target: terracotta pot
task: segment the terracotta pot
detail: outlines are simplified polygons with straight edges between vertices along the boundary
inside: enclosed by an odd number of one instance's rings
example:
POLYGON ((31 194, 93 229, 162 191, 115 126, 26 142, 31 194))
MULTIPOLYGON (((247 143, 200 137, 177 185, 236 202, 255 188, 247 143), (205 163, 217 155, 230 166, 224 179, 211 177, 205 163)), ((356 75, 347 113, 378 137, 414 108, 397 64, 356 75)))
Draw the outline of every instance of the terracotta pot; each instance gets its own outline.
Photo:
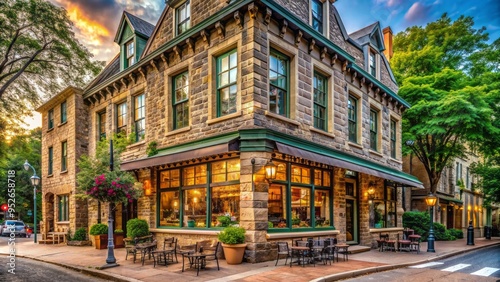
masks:
POLYGON ((224 254, 227 264, 233 265, 236 264, 241 264, 243 260, 245 250, 247 245, 246 243, 242 244, 226 244, 222 243, 224 254))
POLYGON ((124 233, 114 233, 113 237, 114 241, 114 248, 123 248, 124 246, 124 240, 123 242, 124 237, 124 233))

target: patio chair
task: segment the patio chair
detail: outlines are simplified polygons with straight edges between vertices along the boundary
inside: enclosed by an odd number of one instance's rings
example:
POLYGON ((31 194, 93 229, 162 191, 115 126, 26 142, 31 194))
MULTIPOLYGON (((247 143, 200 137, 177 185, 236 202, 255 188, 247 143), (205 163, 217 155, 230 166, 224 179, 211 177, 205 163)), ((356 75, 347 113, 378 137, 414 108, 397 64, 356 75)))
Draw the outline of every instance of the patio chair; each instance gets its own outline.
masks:
POLYGON ((200 241, 196 243, 196 251, 205 254, 205 258, 204 259, 205 261, 210 260, 215 260, 217 264, 217 270, 220 270, 218 258, 219 253, 221 249, 221 247, 220 242, 219 242, 215 240, 203 240, 205 241, 200 241))
POLYGON ((389 234, 381 234, 380 232, 379 237, 380 238, 376 240, 377 242, 379 251, 382 252, 384 251, 385 244, 386 242, 389 238, 389 234))
POLYGON ((164 238, 163 249, 161 250, 156 250, 152 252, 154 262, 154 266, 155 268, 157 262, 158 264, 162 263, 166 266, 168 262, 174 262, 174 258, 175 256, 175 260, 178 264, 177 253, 177 238, 174 237, 164 238))
POLYGON ((333 260, 334 262, 335 250, 335 245, 333 244, 333 240, 329 239, 325 239, 327 240, 324 240, 323 247, 321 254, 321 259, 326 266, 327 262, 330 262, 330 266, 333 260))
POLYGON ((289 249, 288 242, 277 242, 278 249, 277 258, 275 265, 276 266, 280 257, 280 255, 286 255, 285 266, 287 263, 288 258, 291 258, 291 250, 289 249))
POLYGON ((392 239, 388 239, 385 241, 384 250, 385 251, 396 251, 396 246, 397 242, 399 239, 399 233, 396 240, 392 239))

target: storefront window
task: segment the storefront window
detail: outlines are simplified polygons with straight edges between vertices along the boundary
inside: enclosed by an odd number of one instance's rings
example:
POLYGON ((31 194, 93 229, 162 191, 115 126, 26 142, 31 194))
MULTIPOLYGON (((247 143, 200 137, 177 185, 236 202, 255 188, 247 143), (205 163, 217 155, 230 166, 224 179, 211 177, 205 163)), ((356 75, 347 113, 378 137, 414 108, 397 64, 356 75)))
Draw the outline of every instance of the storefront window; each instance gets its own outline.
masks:
POLYGON ((206 184, 207 182, 207 177, 206 164, 201 164, 203 165, 200 165, 189 167, 183 169, 183 186, 190 186, 195 185, 206 184))
POLYGON ((268 221, 273 224, 273 228, 284 228, 288 227, 286 213, 286 186, 282 185, 272 184, 269 189, 268 198, 268 221))
POLYGON ((291 169, 292 175, 292 182, 297 183, 311 184, 310 183, 310 168, 303 167, 292 165, 292 171, 291 169))
POLYGON ((309 188, 304 188, 292 187, 291 191, 292 201, 291 205, 292 207, 292 228, 302 228, 311 227, 311 215, 310 204, 311 194, 309 188))
POLYGON ((207 210, 206 193, 206 189, 190 189, 183 191, 184 201, 184 226, 197 227, 206 227, 206 216, 207 210), (190 226, 189 221, 194 221, 194 226, 190 226))
POLYGON ((174 226, 178 227, 180 223, 180 213, 179 206, 180 208, 179 195, 179 191, 171 191, 167 192, 161 192, 160 206, 161 206, 159 215, 160 219, 160 225, 165 226, 174 226))
POLYGON ((330 227, 331 225, 330 214, 330 204, 329 206, 330 201, 329 192, 327 191, 320 190, 316 190, 314 199, 315 199, 314 203, 315 209, 315 226, 318 227, 330 227))
POLYGON ((380 193, 376 193, 376 198, 373 202, 374 207, 373 211, 374 211, 374 228, 387 228, 396 227, 396 212, 397 200, 396 187, 387 185, 383 194, 381 189, 380 193))
POLYGON ((223 216, 228 216, 233 224, 239 221, 239 216, 240 210, 239 206, 240 200, 240 185, 229 185, 225 186, 216 187, 212 188, 212 211, 211 227, 220 226, 222 222, 218 222, 218 217, 223 216))
POLYGON ((240 165, 239 160, 232 160, 226 161, 216 162, 212 164, 212 183, 216 183, 230 181, 235 181, 239 180, 240 176, 240 165))

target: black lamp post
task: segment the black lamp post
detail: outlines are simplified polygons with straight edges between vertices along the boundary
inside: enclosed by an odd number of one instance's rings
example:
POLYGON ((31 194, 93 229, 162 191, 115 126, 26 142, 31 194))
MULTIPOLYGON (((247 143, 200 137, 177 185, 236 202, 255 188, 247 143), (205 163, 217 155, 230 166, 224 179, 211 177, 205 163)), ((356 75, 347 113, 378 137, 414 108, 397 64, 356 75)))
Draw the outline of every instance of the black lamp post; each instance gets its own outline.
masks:
POLYGON ((427 238, 428 243, 427 252, 435 252, 434 245, 435 239, 434 235, 433 222, 433 208, 436 202, 437 198, 437 197, 432 194, 432 192, 430 192, 428 196, 425 199, 426 203, 430 208, 430 227, 428 239, 427 238))
MULTIPOLYGON (((119 266, 116 262, 116 259, 114 255, 114 251, 113 228, 113 205, 110 201, 108 204, 108 237, 107 254, 106 265, 102 266, 101 269, 102 269, 119 266)), ((110 140, 110 171, 114 171, 113 152, 113 142, 114 141, 110 140)))
POLYGON ((34 168, 29 164, 27 160, 26 160, 23 166, 24 166, 25 170, 29 170, 30 167, 33 170, 34 174, 30 179, 33 186, 34 186, 33 190, 34 196, 34 243, 37 243, 37 196, 37 191, 36 187, 40 184, 40 177, 38 177, 34 168))

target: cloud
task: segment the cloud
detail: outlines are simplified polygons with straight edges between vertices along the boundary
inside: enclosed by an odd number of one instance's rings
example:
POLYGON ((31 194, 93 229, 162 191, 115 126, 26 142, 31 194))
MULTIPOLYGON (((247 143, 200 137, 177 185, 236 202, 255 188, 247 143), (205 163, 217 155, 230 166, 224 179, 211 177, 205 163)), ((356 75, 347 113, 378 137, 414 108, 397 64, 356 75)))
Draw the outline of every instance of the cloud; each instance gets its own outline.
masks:
POLYGON ((412 5, 404 16, 404 19, 410 23, 417 24, 422 22, 426 22, 428 15, 430 11, 430 7, 422 5, 420 2, 417 2, 412 5))
POLYGON ((377 4, 381 4, 384 5, 388 7, 393 7, 397 6, 402 3, 402 0, 375 0, 376 5, 377 4))

